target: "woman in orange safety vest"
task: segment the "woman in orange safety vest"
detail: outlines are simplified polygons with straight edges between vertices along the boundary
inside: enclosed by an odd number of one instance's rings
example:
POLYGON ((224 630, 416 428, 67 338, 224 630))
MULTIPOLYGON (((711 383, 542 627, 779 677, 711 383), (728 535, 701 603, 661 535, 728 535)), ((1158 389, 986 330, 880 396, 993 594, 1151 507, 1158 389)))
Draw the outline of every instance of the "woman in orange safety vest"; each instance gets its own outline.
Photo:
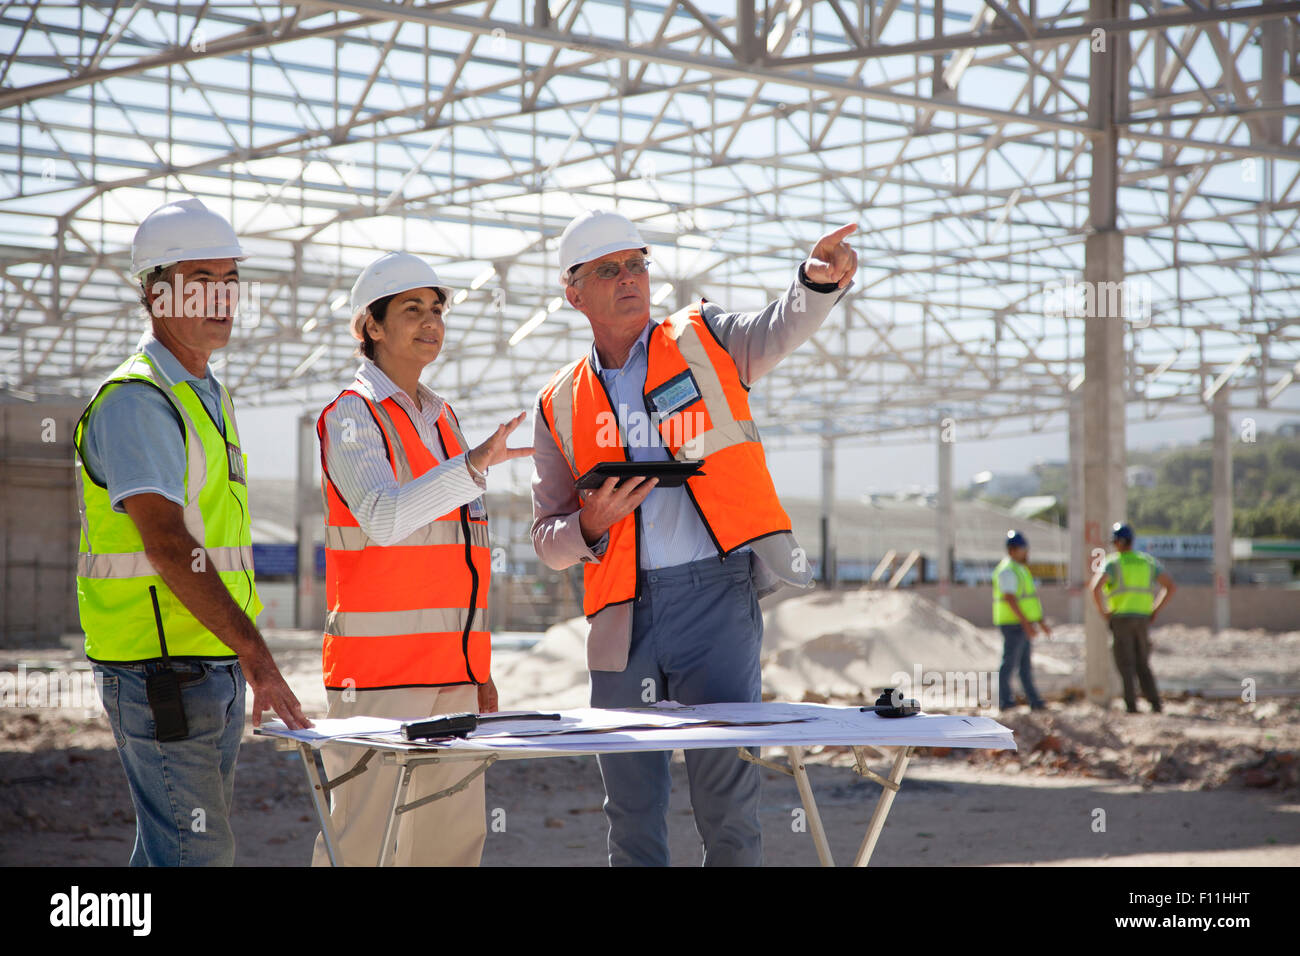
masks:
MULTIPOLYGON (((352 289, 352 335, 360 341, 361 365, 353 382, 325 407, 316 423, 321 450, 326 542, 326 621, 321 660, 331 719, 363 715, 413 720, 438 714, 496 711, 497 694, 490 675, 490 636, 487 624, 490 564, 487 516, 482 497, 489 466, 531 454, 531 448, 506 449, 506 438, 523 420, 523 414, 500 426, 487 441, 471 450, 449 403, 419 381, 422 372, 439 356, 444 340, 448 290, 427 263, 407 253, 388 253, 367 266, 352 289)), ((477 865, 486 834, 483 777, 478 775, 460 792, 401 815, 395 828, 397 865, 477 865)), ((380 858, 399 769, 376 761, 330 793, 334 857, 350 865, 374 865, 380 858)), ((412 776, 404 803, 453 786, 465 775, 462 767, 442 764, 419 766, 412 776)), ((331 780, 353 768, 356 750, 322 753, 331 780)), ((323 834, 317 841, 313 864, 325 865, 331 857, 323 834)))

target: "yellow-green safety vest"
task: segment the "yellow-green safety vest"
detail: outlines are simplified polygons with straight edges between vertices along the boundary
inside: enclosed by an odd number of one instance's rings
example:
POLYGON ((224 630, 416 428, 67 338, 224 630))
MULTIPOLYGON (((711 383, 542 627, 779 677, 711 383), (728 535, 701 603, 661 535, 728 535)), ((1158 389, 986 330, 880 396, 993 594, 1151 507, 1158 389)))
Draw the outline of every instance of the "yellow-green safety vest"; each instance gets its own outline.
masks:
POLYGON ((1108 575, 1102 587, 1107 595, 1112 615, 1132 615, 1150 616, 1154 607, 1154 560, 1147 553, 1130 551, 1114 552, 1108 556, 1107 564, 1117 559, 1117 580, 1112 582, 1108 575))
POLYGON ((139 532, 130 516, 113 511, 107 489, 85 470, 82 448, 85 426, 92 411, 109 389, 126 382, 142 382, 157 388, 168 398, 183 427, 186 457, 184 519, 186 528, 206 553, 193 556, 196 570, 202 561, 216 570, 237 605, 254 620, 262 608, 253 580, 252 548, 245 473, 246 457, 239 448, 233 405, 224 386, 220 386, 225 436, 187 380, 172 385, 145 353, 133 354, 103 383, 77 423, 75 441, 81 529, 77 571, 78 604, 87 657, 93 661, 115 663, 155 660, 162 656, 149 587, 155 585, 169 657, 233 660, 237 655, 194 617, 164 582, 148 560, 139 532))
POLYGON ((1026 620, 1030 622, 1042 621, 1042 611, 1032 575, 1027 567, 1013 560, 1008 556, 1000 561, 993 571, 993 622, 995 626, 1021 624, 1020 619, 1014 612, 1001 591, 998 582, 1001 572, 1009 567, 1014 570, 1017 580, 1016 600, 1026 620))

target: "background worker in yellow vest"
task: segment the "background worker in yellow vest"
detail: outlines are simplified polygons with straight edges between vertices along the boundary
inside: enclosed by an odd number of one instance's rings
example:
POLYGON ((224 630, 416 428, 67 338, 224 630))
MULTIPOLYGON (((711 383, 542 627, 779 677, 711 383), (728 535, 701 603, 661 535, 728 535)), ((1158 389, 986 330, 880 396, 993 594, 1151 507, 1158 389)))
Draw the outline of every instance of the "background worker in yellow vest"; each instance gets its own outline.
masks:
MULTIPOLYGON (((847 225, 820 238, 782 297, 757 313, 731 313, 702 300, 662 321, 651 320, 647 245, 631 222, 615 212, 593 211, 577 217, 561 235, 559 262, 567 300, 591 325, 594 342, 589 354, 561 370, 541 393, 534 429, 534 547, 543 561, 557 571, 581 563, 584 568, 584 611, 590 622, 587 650, 593 707, 641 706, 668 698, 686 704, 760 700, 761 596, 785 583, 806 587, 811 575, 773 488, 746 390, 818 329, 853 278, 858 257, 843 240, 856 228, 847 225), (600 461, 665 461, 704 458, 704 471, 684 487, 658 488, 654 478, 617 483, 613 478, 580 498, 574 479, 600 461)), ((758 813, 760 771, 730 750, 690 750, 685 755, 695 821, 703 842, 705 865, 759 865, 762 859, 758 813)), ((598 758, 606 793, 610 862, 614 865, 668 865, 669 753, 647 753, 598 758)))
POLYGON ((253 688, 253 723, 271 709, 295 730, 309 725, 253 622, 261 608, 254 586, 245 468, 231 399, 208 365, 209 356, 229 342, 238 299, 239 244, 229 223, 194 198, 163 205, 140 224, 133 241, 132 266, 151 325, 133 354, 102 384, 78 423, 76 441, 81 533, 77 578, 80 619, 130 789, 138 827, 130 865, 232 865, 235 847, 229 820, 236 757, 244 725, 245 680, 253 688))
MULTIPOLYGON (((450 404, 420 381, 421 373, 439 356, 446 337, 445 312, 448 293, 429 264, 408 253, 388 253, 367 266, 351 289, 352 333, 360 342, 361 365, 352 384, 324 409, 318 422, 326 511, 327 617, 323 649, 323 669, 331 719, 359 715, 412 719, 447 713, 496 711, 498 696, 490 675, 490 637, 487 626, 490 562, 487 517, 482 498, 489 466, 531 454, 532 448, 506 448, 507 437, 524 421, 524 413, 499 427, 487 441, 470 451, 450 404)), ((480 774, 463 791, 401 815, 396 836, 398 865, 478 865, 486 833, 483 778, 480 774)), ((374 760, 364 772, 331 792, 331 821, 345 865, 376 865, 399 771, 374 760)), ((468 771, 463 764, 418 767, 407 795, 408 803, 456 784, 468 771)), ((349 770, 356 760, 356 751, 325 748, 322 756, 331 779, 349 770)), ((329 864, 322 836, 313 855, 313 865, 329 864)))
POLYGON ((1107 621, 1112 633, 1112 650, 1121 678, 1125 703, 1128 713, 1137 713, 1136 684, 1140 686, 1154 713, 1162 710, 1156 682, 1149 663, 1150 648, 1149 625, 1173 595, 1176 587, 1171 577, 1153 556, 1133 549, 1134 533, 1128 525, 1117 522, 1112 528, 1112 542, 1115 548, 1093 579, 1090 588, 1098 610, 1107 621), (1153 593, 1158 584, 1161 590, 1158 596, 1153 593), (1103 591, 1109 604, 1103 601, 1103 591))
POLYGON ((1027 566, 1028 542, 1024 535, 1015 530, 1009 530, 1006 539, 1007 557, 1000 561, 993 573, 993 623, 1001 629, 1004 640, 1004 650, 999 676, 999 703, 1002 710, 1014 708, 1016 703, 1011 684, 1012 675, 1018 671, 1031 710, 1043 710, 1046 706, 1033 684, 1031 642, 1040 630, 1049 636, 1051 631, 1044 619, 1034 580, 1027 566))

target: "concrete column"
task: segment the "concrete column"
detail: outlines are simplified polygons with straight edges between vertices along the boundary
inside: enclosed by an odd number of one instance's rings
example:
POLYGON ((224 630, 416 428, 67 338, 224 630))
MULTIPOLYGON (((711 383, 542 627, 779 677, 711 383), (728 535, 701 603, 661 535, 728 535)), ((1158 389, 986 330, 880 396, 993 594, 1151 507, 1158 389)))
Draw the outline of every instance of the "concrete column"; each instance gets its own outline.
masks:
POLYGON ((1228 388, 1225 384, 1214 394, 1212 402, 1213 431, 1212 484, 1213 508, 1213 569, 1215 586, 1213 628, 1216 633, 1230 626, 1230 590, 1232 555, 1233 513, 1232 490, 1232 445, 1233 437, 1229 420, 1228 388))
POLYGON ((1083 589, 1090 579, 1088 568, 1088 555, 1083 532, 1084 524, 1084 434, 1083 391, 1076 389, 1070 396, 1069 421, 1068 482, 1068 604, 1067 613, 1070 624, 1084 621, 1084 598, 1083 589))
POLYGON ((955 546, 955 530, 953 518, 953 472, 952 449, 955 442, 954 421, 949 416, 940 420, 938 435, 938 473, 936 506, 937 532, 936 537, 938 556, 938 592, 940 605, 946 609, 951 609, 951 585, 953 574, 953 561, 955 546))
POLYGON ((699 296, 693 296, 692 291, 694 285, 693 280, 683 276, 671 280, 674 288, 673 299, 675 303, 674 312, 698 304, 699 296))
POLYGON ((506 329, 505 308, 509 294, 508 289, 508 278, 510 262, 502 260, 492 262, 496 272, 495 281, 495 287, 492 292, 497 334, 497 341, 496 350, 498 355, 513 354, 508 345, 510 334, 506 329))
POLYGON ((491 580, 487 612, 488 629, 494 633, 508 630, 508 619, 513 597, 512 577, 509 572, 508 560, 513 520, 512 509, 501 508, 489 515, 491 580))
MULTIPOLYGON (((1122 520, 1126 503, 1124 482, 1125 462, 1123 398, 1123 322, 1115 316, 1090 316, 1085 319, 1085 375, 1082 404, 1084 546, 1088 556, 1083 576, 1090 579, 1109 547, 1108 530, 1113 522, 1122 520)), ((1111 656, 1109 629, 1090 599, 1084 601, 1085 642, 1085 687, 1090 701, 1105 706, 1113 696, 1117 677, 1111 656)), ((1085 281, 1097 284, 1120 281, 1123 273, 1123 236, 1115 230, 1089 236, 1086 241, 1085 281)))
MULTIPOLYGON (((1268 107, 1284 106, 1284 79, 1285 71, 1283 22, 1275 21, 1264 26, 1260 36, 1261 60, 1261 78, 1258 96, 1261 106, 1268 107)), ((1283 115, 1280 113, 1263 118, 1262 124, 1269 144, 1280 145, 1284 142, 1283 115)), ((1271 166, 1274 160, 1270 159, 1266 162, 1271 166)))
POLYGON ((821 487, 822 492, 821 511, 821 576, 824 586, 828 589, 834 589, 836 582, 836 561, 833 532, 834 522, 835 472, 834 439, 830 431, 831 424, 828 420, 824 425, 826 429, 822 436, 821 487))
POLYGON ((297 584, 295 608, 295 625, 299 628, 314 628, 323 623, 324 609, 324 596, 315 590, 315 528, 323 524, 320 491, 314 479, 315 462, 319 455, 314 417, 306 413, 298 419, 296 494, 297 566, 297 584))
POLYGON ((743 63, 752 63, 758 59, 762 47, 757 32, 756 0, 737 0, 736 8, 737 36, 738 43, 737 60, 743 63))
MULTIPOLYGON (((1089 579, 1099 557, 1107 551, 1109 525, 1122 517, 1125 506, 1124 323, 1123 295, 1124 257, 1123 235, 1117 230, 1118 133, 1116 112, 1127 112, 1128 37, 1122 33, 1109 33, 1103 46, 1090 51, 1089 123, 1099 131, 1092 144, 1092 175, 1089 196, 1090 235, 1085 240, 1084 288, 1092 291, 1091 304, 1085 315, 1085 379, 1082 389, 1084 472, 1083 490, 1084 538, 1089 557, 1085 574, 1089 579)), ((1089 701, 1107 706, 1119 684, 1111 656, 1108 627, 1090 600, 1085 601, 1085 688, 1089 701)), ((1128 0, 1090 0, 1089 20, 1103 20, 1127 16, 1128 0)))

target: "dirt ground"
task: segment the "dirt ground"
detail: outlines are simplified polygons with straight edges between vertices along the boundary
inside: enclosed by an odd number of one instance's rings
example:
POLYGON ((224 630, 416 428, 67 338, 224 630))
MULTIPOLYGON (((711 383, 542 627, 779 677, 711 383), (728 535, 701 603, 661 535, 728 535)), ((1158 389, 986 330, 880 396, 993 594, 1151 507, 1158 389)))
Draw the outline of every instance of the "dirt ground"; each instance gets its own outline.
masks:
MULTIPOLYGON (((1068 673, 1052 676, 1048 713, 1019 712, 998 718, 1015 731, 1019 752, 921 750, 912 762, 872 860, 873 865, 1300 865, 1300 697, 1295 695, 1300 636, 1238 633, 1224 642, 1198 633, 1165 640, 1157 631, 1154 667, 1171 691, 1164 714, 1125 715, 1118 701, 1107 712, 1075 699, 1068 673), (1251 672, 1259 675, 1260 697, 1251 704, 1225 694, 1251 672), (1200 681, 1205 697, 1182 690, 1200 681)), ((91 709, 0 706, 0 865, 122 866, 129 856, 135 830, 130 801, 106 719, 91 709)), ((500 763, 487 773, 487 808, 504 810, 504 830, 488 835, 484 866, 605 864, 603 792, 594 758, 577 757, 500 763)), ((317 829, 299 759, 250 734, 240 752, 234 820, 241 866, 305 866, 317 829)), ((855 774, 845 748, 824 748, 811 754, 810 777, 837 862, 849 862, 856 851, 881 788, 855 774)), ((816 865, 812 838, 800 827, 799 798, 791 777, 765 770, 762 816, 768 865, 816 865)), ((310 713, 323 713, 318 651, 286 638, 274 652, 310 713)), ((697 865, 701 856, 688 802, 684 765, 675 757, 670 830, 674 864, 697 865)), ((0 652, 0 670, 74 667, 81 655, 68 649, 0 652)), ((1082 657, 1067 631, 1051 652, 1066 663, 1082 657)), ((878 773, 888 769, 884 756, 870 764, 878 773)))

